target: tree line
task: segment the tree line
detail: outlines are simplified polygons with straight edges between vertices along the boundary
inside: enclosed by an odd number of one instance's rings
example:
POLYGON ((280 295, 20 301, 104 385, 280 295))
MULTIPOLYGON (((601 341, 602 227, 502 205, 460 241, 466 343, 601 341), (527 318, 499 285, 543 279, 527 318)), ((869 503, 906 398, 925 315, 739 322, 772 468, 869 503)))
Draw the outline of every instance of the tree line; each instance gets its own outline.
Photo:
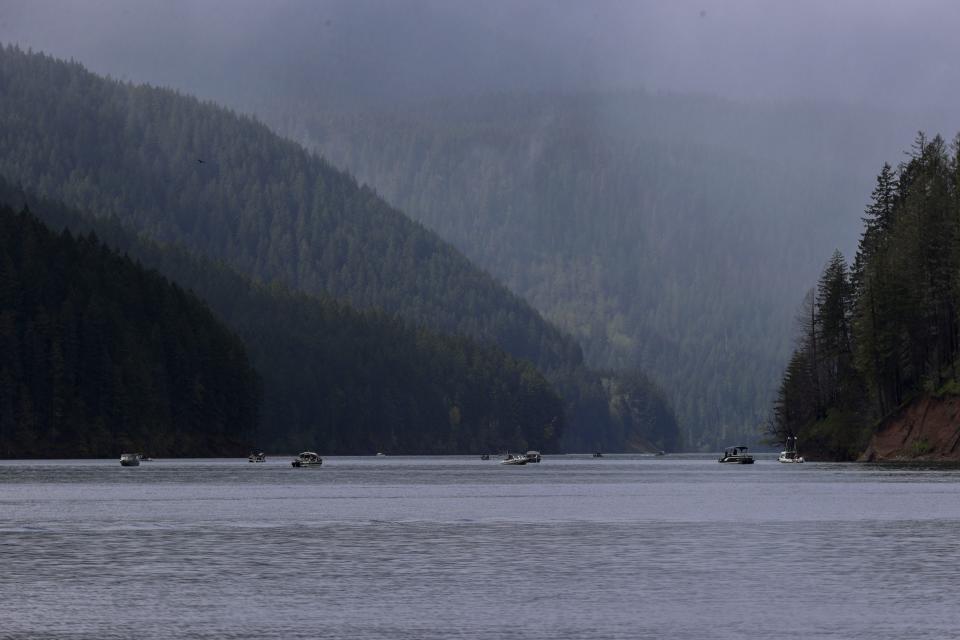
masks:
POLYGON ((949 144, 939 136, 930 139, 921 133, 916 139, 907 159, 896 167, 884 163, 863 218, 864 224, 856 255, 850 265, 837 251, 802 305, 799 340, 785 370, 774 407, 770 430, 776 440, 799 435, 806 449, 824 458, 853 459, 865 448, 875 422, 920 393, 951 393, 959 391, 956 363, 960 341, 957 313, 960 306, 960 135, 949 144))

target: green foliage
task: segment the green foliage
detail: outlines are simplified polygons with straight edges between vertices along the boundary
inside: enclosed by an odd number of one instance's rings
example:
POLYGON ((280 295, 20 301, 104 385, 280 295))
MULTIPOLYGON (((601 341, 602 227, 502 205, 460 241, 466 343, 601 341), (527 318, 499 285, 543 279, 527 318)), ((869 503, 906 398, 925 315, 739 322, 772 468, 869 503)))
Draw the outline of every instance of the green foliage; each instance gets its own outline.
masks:
MULTIPOLYGON (((599 420, 578 424, 580 431, 603 430, 613 417, 577 404, 579 396, 590 400, 601 379, 584 368, 581 349, 575 340, 544 320, 533 308, 432 233, 388 205, 375 192, 294 143, 280 138, 256 121, 172 91, 111 81, 86 72, 81 66, 7 47, 0 49, 0 175, 41 195, 104 217, 117 217, 128 227, 162 244, 175 245, 228 266, 259 283, 276 283, 288 306, 299 305, 294 292, 335 297, 352 307, 398 315, 411 324, 444 334, 460 335, 500 347, 516 359, 531 361, 562 391, 566 412, 574 422, 588 415, 599 420)), ((228 280, 202 284, 170 274, 195 289, 246 339, 268 385, 277 364, 264 368, 244 320, 232 320, 228 280)), ((322 424, 337 422, 335 413, 291 415, 288 404, 277 410, 278 419, 306 425, 296 433, 311 433, 322 424)), ((332 393, 326 404, 346 411, 346 404, 372 402, 377 388, 370 384, 362 394, 332 393)), ((364 424, 372 425, 390 412, 366 412, 364 424)), ((312 386, 298 381, 299 394, 312 394, 312 386)), ((554 439, 562 436, 559 422, 548 430, 554 439)), ((264 410, 270 414, 273 403, 268 399, 264 410)), ((306 324, 299 328, 306 335, 312 331, 306 324)), ((263 358, 282 357, 265 351, 263 358)), ((445 405, 443 424, 450 423, 445 405)), ((420 358, 407 351, 402 358, 420 358)), ((350 416, 363 413, 358 405, 350 416)), ((402 395, 390 402, 403 404, 402 395)))
POLYGON ((0 457, 58 457, 117 456, 122 450, 148 452, 155 455, 219 455, 242 452, 257 430, 261 386, 240 340, 221 325, 201 301, 161 276, 106 248, 94 234, 76 237, 66 231, 56 236, 27 211, 18 214, 6 206, 0 207, 0 376, 0 457))
POLYGON ((950 379, 945 382, 937 389, 933 392, 935 396, 940 398, 949 397, 956 397, 960 396, 960 380, 956 379, 950 379))
POLYGON ((933 450, 933 446, 926 437, 922 437, 911 443, 911 456, 917 457, 929 454, 933 450))
POLYGON ((871 433, 869 425, 865 424, 864 417, 858 413, 835 409, 831 409, 824 418, 808 425, 799 436, 803 452, 806 457, 817 460, 856 461, 866 447, 871 433))

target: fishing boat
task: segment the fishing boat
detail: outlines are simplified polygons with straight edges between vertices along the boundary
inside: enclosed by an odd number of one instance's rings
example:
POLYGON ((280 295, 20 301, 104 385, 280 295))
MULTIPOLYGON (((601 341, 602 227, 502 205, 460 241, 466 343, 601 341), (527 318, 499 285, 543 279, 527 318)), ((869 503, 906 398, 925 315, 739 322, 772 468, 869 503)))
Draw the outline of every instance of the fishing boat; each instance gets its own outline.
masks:
POLYGON ((250 453, 247 460, 251 463, 262 463, 266 461, 266 457, 264 452, 260 451, 255 451, 250 453))
POLYGON ((501 465, 524 465, 528 463, 527 456, 522 454, 513 454, 507 453, 504 459, 503 458, 500 462, 501 465))
POLYGON ((786 439, 785 450, 780 452, 778 459, 779 462, 784 463, 804 463, 805 461, 803 457, 799 455, 797 447, 797 436, 788 436, 786 439))
POLYGON ((746 464, 754 464, 754 459, 752 455, 748 453, 748 447, 744 446, 735 446, 731 447, 727 447, 717 462, 723 463, 746 464))
POLYGON ((122 453, 120 457, 120 462, 121 466, 140 466, 140 455, 136 453, 122 453))
POLYGON ((292 466, 296 468, 303 467, 322 466, 322 458, 316 453, 307 451, 299 454, 292 462, 292 466))

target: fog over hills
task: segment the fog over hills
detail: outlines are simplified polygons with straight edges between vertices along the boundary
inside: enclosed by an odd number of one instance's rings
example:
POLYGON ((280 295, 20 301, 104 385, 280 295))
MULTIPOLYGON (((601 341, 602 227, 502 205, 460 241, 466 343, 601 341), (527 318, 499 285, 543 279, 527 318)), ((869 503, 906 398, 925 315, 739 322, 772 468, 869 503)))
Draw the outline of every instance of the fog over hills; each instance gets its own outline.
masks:
POLYGON ((951 134, 960 101, 955 33, 960 7, 950 2, 720 2, 416 2, 94 2, 73 4, 0 0, 0 39, 75 59, 113 77, 166 85, 252 113, 370 183, 387 199, 447 239, 580 340, 594 366, 647 368, 669 390, 691 443, 706 446, 756 435, 790 348, 795 311, 805 291, 836 247, 851 255, 875 175, 884 161, 899 158, 918 129, 951 134))

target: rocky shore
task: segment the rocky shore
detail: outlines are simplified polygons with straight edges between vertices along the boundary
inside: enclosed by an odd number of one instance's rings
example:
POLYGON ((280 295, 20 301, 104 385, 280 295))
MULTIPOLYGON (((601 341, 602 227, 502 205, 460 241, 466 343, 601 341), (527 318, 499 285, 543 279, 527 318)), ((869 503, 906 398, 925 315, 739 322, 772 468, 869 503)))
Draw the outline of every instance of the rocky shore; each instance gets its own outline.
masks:
POLYGON ((867 448, 858 460, 864 462, 899 461, 960 461, 960 397, 954 396, 938 397, 926 394, 910 402, 885 419, 871 439, 867 448))

